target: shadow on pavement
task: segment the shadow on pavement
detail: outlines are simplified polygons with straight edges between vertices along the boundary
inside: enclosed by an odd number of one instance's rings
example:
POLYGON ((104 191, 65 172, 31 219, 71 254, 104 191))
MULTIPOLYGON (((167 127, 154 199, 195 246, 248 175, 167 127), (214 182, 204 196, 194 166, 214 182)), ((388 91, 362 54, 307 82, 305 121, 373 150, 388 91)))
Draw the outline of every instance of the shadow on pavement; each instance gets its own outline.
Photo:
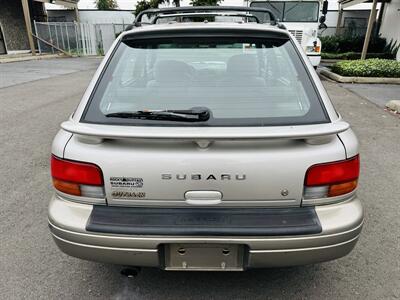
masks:
MULTIPOLYGON (((300 292, 304 298, 304 289, 309 289, 315 287, 315 282, 329 274, 329 264, 322 264, 296 267, 261 269, 255 269, 242 272, 169 272, 153 268, 143 268, 136 277, 128 278, 120 273, 122 267, 118 266, 92 263, 93 272, 97 274, 99 284, 106 282, 112 289, 107 297, 114 299, 189 299, 193 298, 198 299, 226 299, 233 298, 237 299, 274 298, 298 297, 300 292)), ((95 295, 97 290, 93 290, 93 296, 106 296, 99 294, 95 295)), ((103 286, 99 285, 100 291, 103 286)))

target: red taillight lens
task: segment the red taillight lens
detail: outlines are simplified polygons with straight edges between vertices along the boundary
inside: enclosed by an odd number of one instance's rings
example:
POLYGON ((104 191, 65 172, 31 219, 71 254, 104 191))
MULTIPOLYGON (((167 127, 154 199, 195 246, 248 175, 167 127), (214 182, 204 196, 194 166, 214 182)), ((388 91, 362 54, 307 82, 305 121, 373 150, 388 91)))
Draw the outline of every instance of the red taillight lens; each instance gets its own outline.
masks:
POLYGON ((97 166, 93 164, 66 160, 53 156, 51 158, 51 173, 55 189, 66 194, 77 196, 96 198, 104 198, 104 194, 103 177, 101 169, 97 166))
POLYGON ((350 159, 328 163, 315 165, 309 168, 306 174, 304 196, 305 199, 331 197, 343 195, 351 192, 356 189, 359 175, 359 157, 358 155, 350 159))
POLYGON ((83 184, 88 185, 103 185, 103 178, 101 169, 97 166, 93 164, 64 160, 54 156, 51 156, 51 174, 53 178, 62 181, 73 183, 83 184))
POLYGON ((307 172, 306 177, 305 185, 308 186, 329 185, 338 183, 342 183, 357 180, 359 176, 359 155, 347 160, 329 163, 323 164, 315 165, 309 168, 307 172))

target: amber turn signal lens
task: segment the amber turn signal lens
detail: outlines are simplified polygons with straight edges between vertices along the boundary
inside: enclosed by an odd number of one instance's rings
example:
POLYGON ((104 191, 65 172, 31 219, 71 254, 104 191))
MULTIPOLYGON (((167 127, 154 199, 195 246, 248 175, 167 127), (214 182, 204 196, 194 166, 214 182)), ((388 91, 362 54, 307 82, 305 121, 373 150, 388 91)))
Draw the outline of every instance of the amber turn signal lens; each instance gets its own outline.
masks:
POLYGON ((314 52, 315 52, 319 53, 321 49, 320 46, 315 46, 314 48, 314 52))
POLYGON ((81 196, 81 192, 79 184, 67 182, 56 179, 53 178, 53 184, 55 188, 56 189, 64 193, 72 195, 81 196))
POLYGON ((328 197, 332 197, 341 195, 346 194, 353 191, 357 186, 357 180, 354 180, 352 181, 339 184, 331 185, 329 188, 328 197))

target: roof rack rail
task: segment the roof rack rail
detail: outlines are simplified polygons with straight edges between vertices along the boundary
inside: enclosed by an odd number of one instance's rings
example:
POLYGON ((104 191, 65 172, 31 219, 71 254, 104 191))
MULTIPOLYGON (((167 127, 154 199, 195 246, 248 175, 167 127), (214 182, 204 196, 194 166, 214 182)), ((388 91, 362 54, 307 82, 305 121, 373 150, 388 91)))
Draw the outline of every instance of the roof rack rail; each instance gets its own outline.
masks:
MULTIPOLYGON (((268 14, 270 19, 269 23, 272 25, 277 25, 277 20, 274 14, 269 9, 263 8, 250 7, 232 6, 188 6, 186 7, 175 7, 152 9, 148 9, 141 12, 137 15, 133 25, 139 28, 142 24, 142 17, 145 15, 155 15, 157 19, 157 17, 161 15, 176 14, 192 13, 199 12, 221 12, 225 11, 234 12, 250 12, 248 13, 256 12, 261 13, 268 14)), ((146 24, 154 24, 153 22, 146 24)))

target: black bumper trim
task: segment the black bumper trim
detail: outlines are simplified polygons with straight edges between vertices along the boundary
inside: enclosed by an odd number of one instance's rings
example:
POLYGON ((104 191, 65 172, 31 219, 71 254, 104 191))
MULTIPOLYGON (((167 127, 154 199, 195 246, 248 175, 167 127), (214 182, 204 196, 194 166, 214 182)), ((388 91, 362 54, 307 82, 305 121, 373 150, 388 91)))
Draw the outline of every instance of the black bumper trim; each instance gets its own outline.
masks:
POLYGON ((127 207, 94 206, 86 227, 87 231, 94 232, 135 235, 158 235, 223 236, 278 236, 316 234, 321 232, 322 228, 314 208, 310 207, 289 208, 285 209, 279 208, 149 208, 127 207))

